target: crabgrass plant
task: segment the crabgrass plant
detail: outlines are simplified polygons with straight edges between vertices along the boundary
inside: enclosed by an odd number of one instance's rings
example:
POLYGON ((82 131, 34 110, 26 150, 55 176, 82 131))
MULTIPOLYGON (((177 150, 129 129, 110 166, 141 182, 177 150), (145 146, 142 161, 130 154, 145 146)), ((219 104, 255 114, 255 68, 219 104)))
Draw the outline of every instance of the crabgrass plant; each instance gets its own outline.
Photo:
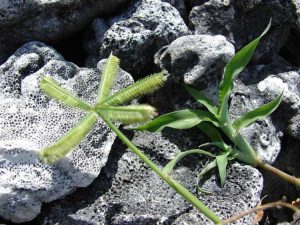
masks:
POLYGON ((208 110, 186 109, 169 113, 161 116, 137 128, 137 130, 155 132, 160 131, 166 127, 178 129, 188 129, 196 126, 212 140, 211 142, 204 144, 198 147, 210 145, 214 146, 221 150, 219 155, 214 155, 209 152, 199 149, 189 150, 181 153, 166 165, 164 171, 171 173, 176 163, 182 158, 190 154, 203 154, 213 158, 212 162, 207 165, 199 174, 199 179, 206 173, 214 168, 218 168, 221 184, 223 187, 226 175, 226 167, 229 160, 236 159, 253 166, 257 166, 262 168, 299 187, 300 185, 300 179, 290 175, 262 161, 257 154, 255 150, 240 133, 241 129, 246 127, 258 120, 263 120, 268 116, 279 106, 283 96, 283 92, 276 98, 270 102, 246 113, 233 121, 230 117, 228 109, 228 102, 230 93, 233 88, 234 80, 243 70, 250 60, 261 39, 267 32, 271 25, 271 19, 268 25, 261 35, 248 44, 237 53, 233 57, 224 69, 223 78, 219 86, 218 96, 219 98, 219 106, 215 105, 202 93, 189 86, 185 85, 186 90, 201 104, 208 110), (231 143, 229 144, 223 141, 222 135, 226 135, 231 143))
POLYGON ((119 59, 111 54, 108 59, 106 64, 102 72, 101 80, 98 92, 98 98, 95 105, 93 106, 85 102, 64 89, 50 77, 42 77, 40 83, 40 87, 44 93, 50 97, 59 101, 68 106, 82 110, 88 114, 80 121, 78 125, 73 128, 59 140, 52 145, 40 151, 40 156, 43 162, 52 164, 61 159, 75 147, 79 144, 82 139, 86 136, 96 123, 97 119, 102 119, 113 132, 145 163, 163 180, 178 193, 188 201, 208 218, 216 224, 221 222, 221 219, 216 215, 195 196, 176 180, 170 176, 168 172, 160 169, 160 167, 155 164, 123 134, 113 122, 116 121, 126 124, 130 124, 144 122, 150 119, 156 114, 156 109, 149 105, 130 105, 124 106, 123 104, 143 95, 153 92, 164 84, 166 77, 161 73, 157 73, 120 90, 112 95, 110 94, 117 72, 119 63, 119 59))

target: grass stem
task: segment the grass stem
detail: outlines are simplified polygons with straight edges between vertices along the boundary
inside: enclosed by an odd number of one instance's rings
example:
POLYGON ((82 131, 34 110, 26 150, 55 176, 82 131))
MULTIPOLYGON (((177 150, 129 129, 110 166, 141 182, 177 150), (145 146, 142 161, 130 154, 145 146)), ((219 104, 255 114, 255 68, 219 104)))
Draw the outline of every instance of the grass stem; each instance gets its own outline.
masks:
POLYGON ((300 187, 300 179, 290 175, 268 164, 260 160, 257 165, 258 166, 263 169, 281 178, 286 181, 295 185, 298 187, 300 187))
POLYGON ((206 206, 195 196, 190 192, 182 185, 180 183, 173 179, 167 174, 162 172, 162 170, 154 163, 139 149, 113 124, 109 119, 103 118, 103 119, 107 124, 110 128, 110 129, 114 131, 121 140, 145 163, 163 180, 177 192, 208 218, 216 224, 220 223, 221 219, 213 212, 206 206))

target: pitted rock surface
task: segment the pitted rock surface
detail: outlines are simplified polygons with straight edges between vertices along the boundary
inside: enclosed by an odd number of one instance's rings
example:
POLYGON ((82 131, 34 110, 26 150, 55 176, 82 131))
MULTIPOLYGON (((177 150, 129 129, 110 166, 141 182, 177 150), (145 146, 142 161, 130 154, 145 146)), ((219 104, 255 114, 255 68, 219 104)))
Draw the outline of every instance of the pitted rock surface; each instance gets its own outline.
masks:
POLYGON ((299 140, 300 138, 300 70, 293 70, 295 71, 290 71, 272 75, 269 76, 262 81, 257 84, 257 87, 261 94, 265 96, 269 99, 272 99, 281 94, 282 90, 284 93, 283 102, 288 108, 283 111, 282 117, 286 117, 289 120, 286 127, 288 133, 295 138, 299 140))
MULTIPOLYGON (((100 172, 106 161, 115 137, 102 121, 98 121, 94 128, 80 144, 61 161, 53 165, 46 165, 41 162, 38 155, 38 151, 56 141, 80 121, 85 113, 69 108, 58 102, 45 96, 41 91, 38 84, 42 76, 51 76, 66 89, 88 102, 95 103, 102 68, 104 61, 99 62, 98 67, 94 69, 80 68, 73 64, 67 62, 51 48, 39 42, 33 42, 25 45, 16 52, 7 62, 0 66, 0 175, 0 216, 17 223, 31 220, 39 214, 42 203, 52 201, 70 193, 78 187, 85 187, 91 183, 100 172)), ((119 69, 119 77, 114 87, 114 91, 129 84, 133 81, 130 75, 119 69)))
MULTIPOLYGON (((238 163, 234 163, 229 166, 225 184, 223 188, 220 188, 216 183, 216 177, 214 176, 202 186, 213 192, 212 195, 207 196, 203 195, 199 198, 218 214, 221 218, 225 219, 238 214, 250 208, 254 208, 259 201, 262 187, 263 187, 263 180, 261 174, 253 167, 245 165, 241 165, 238 163)), ((171 225, 185 225, 202 224, 213 225, 214 223, 210 221, 194 209, 180 215, 171 225)), ((232 223, 233 224, 238 225, 253 224, 254 217, 250 215, 232 223)))
MULTIPOLYGON (((268 1, 270 0, 248 0, 244 1, 220 0, 210 0, 208 1, 194 1, 196 6, 192 8, 189 16, 192 30, 193 28, 195 34, 208 34, 215 35, 220 34, 226 36, 227 39, 235 45, 236 49, 240 49, 262 33, 271 17, 272 19, 272 26, 269 32, 262 40, 252 60, 259 63, 268 63, 277 58, 279 53, 290 37, 295 38, 300 34, 299 19, 299 1, 289 0, 284 1, 280 0, 268 1)), ((295 43, 292 38, 289 42, 293 47, 288 47, 290 52, 295 52, 295 43)), ((297 53, 295 58, 299 61, 299 57, 297 53)))
POLYGON ((224 67, 234 54, 234 46, 226 40, 224 36, 218 35, 214 36, 206 35, 189 35, 178 38, 169 45, 162 48, 155 56, 155 62, 162 68, 168 71, 172 76, 174 78, 178 80, 183 77, 183 81, 188 84, 192 84, 198 79, 205 84, 201 78, 208 80, 212 80, 211 75, 221 73, 224 67))
MULTIPOLYGON (((255 122, 249 126, 240 130, 241 134, 245 137, 250 144, 257 152, 257 153, 262 160, 270 164, 273 164, 279 153, 281 149, 281 141, 280 139, 283 135, 282 131, 277 129, 275 125, 270 116, 265 119, 259 120, 255 122)), ((230 96, 230 102, 229 109, 231 117, 233 121, 238 117, 267 103, 273 99, 268 98, 260 94, 255 84, 247 86, 242 83, 237 81, 233 91, 230 96)))
POLYGON ((19 47, 27 42, 36 40, 43 41, 55 41, 73 34, 84 28, 89 23, 97 16, 113 12, 120 8, 130 1, 126 0, 101 0, 97 1, 89 0, 37 0, 33 1, 17 0, 19 1, 2 0, 0 6, 0 29, 1 33, 0 42, 0 63, 3 63, 7 57, 11 54, 19 47))
POLYGON ((266 100, 263 101, 270 101, 279 95, 284 91, 283 99, 281 104, 278 109, 274 113, 277 119, 272 122, 285 134, 287 134, 299 140, 300 133, 299 128, 299 119, 300 110, 299 101, 300 91, 299 93, 300 80, 299 69, 286 63, 285 61, 279 61, 271 64, 265 65, 260 65, 252 66, 247 69, 243 72, 239 78, 246 86, 256 85, 253 91, 253 96, 259 95, 266 100))
MULTIPOLYGON (((80 190, 74 197, 70 196, 48 205, 47 209, 38 219, 43 224, 59 224, 66 225, 71 223, 75 225, 80 224, 93 224, 98 225, 106 224, 117 225, 126 224, 130 225, 159 224, 212 224, 180 197, 174 190, 169 187, 128 149, 129 152, 124 152, 124 147, 120 144, 114 146, 111 157, 98 178, 87 190, 80 190), (188 223, 191 216, 197 217, 197 223, 188 223), (90 193, 88 197, 85 192, 90 193)), ((202 186, 211 191, 213 195, 203 195, 199 196, 212 210, 222 217, 227 217, 255 206, 259 201, 260 193, 262 189, 262 177, 257 170, 249 166, 245 166, 235 163, 229 166, 227 179, 224 188, 220 188, 218 178, 213 175, 202 186)), ((179 152, 179 147, 183 148, 195 143, 192 137, 183 132, 166 131, 162 133, 156 133, 135 132, 132 141, 154 161, 162 167, 179 152)), ((207 159, 202 157, 188 157, 177 165, 172 175, 195 194, 195 181, 197 170, 207 163, 207 159)), ((235 224, 250 224, 253 220, 252 214, 235 224)))
MULTIPOLYGON (((170 43, 177 38, 184 35, 189 34, 188 29, 178 11, 168 3, 157 0, 143 0, 135 4, 136 10, 133 12, 129 10, 130 16, 124 14, 124 19, 115 23, 106 31, 104 35, 102 29, 94 28, 96 38, 96 42, 103 44, 98 46, 97 50, 100 49, 100 58, 105 58, 112 52, 121 59, 121 67, 131 73, 138 75, 146 75, 154 71, 153 56, 160 48, 170 43)), ((99 21, 99 25, 103 24, 103 21, 99 21)))

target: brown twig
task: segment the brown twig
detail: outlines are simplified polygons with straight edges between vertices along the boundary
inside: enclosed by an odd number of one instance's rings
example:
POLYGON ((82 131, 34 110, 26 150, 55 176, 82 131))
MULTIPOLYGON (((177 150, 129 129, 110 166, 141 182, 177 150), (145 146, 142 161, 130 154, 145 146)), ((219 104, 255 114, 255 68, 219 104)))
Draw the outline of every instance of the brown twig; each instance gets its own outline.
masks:
POLYGON ((281 201, 277 201, 277 202, 268 203, 263 205, 256 206, 255 208, 245 211, 237 215, 230 217, 230 218, 225 220, 218 224, 219 225, 226 225, 235 221, 242 218, 243 217, 255 212, 271 208, 280 207, 285 207, 290 209, 296 212, 299 212, 300 210, 300 209, 293 205, 289 203, 281 201))

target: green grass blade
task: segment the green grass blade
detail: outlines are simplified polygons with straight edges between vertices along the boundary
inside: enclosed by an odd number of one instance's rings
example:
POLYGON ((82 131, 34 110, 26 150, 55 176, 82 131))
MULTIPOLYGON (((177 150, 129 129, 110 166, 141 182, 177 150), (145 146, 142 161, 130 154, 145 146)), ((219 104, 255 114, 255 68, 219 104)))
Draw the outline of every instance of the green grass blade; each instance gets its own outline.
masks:
MULTIPOLYGON (((198 175, 197 178, 197 184, 199 184, 201 180, 202 180, 205 175, 213 169, 217 167, 217 162, 215 158, 213 161, 208 164, 208 165, 204 167, 198 175)), ((212 194, 212 192, 208 190, 201 188, 198 186, 198 191, 199 191, 205 194, 212 194)))
POLYGON ((201 187, 197 186, 197 193, 199 193, 199 192, 205 195, 211 195, 214 193, 210 191, 201 187))
POLYGON ((200 103, 206 107, 212 114, 217 115, 218 112, 218 108, 214 105, 212 101, 205 96, 205 95, 193 88, 187 85, 184 85, 185 89, 200 103))
POLYGON ((226 95, 223 100, 223 101, 220 106, 219 110, 218 115, 217 117, 221 125, 225 125, 225 124, 230 122, 231 121, 230 119, 228 107, 228 101, 229 95, 226 95))
POLYGON ((223 142, 207 142, 209 143, 205 143, 199 146, 200 148, 202 147, 209 146, 211 145, 216 147, 226 152, 228 152, 232 150, 232 148, 228 145, 223 142))
POLYGON ((61 87, 61 86, 50 77, 43 77, 40 82, 40 87, 43 92, 48 96, 57 100, 69 106, 82 109, 86 111, 90 111, 92 109, 91 106, 69 92, 61 87))
POLYGON ((250 60, 253 54, 261 39, 266 33, 269 29, 271 25, 271 21, 270 19, 269 23, 261 35, 257 38, 244 47, 237 53, 235 55, 230 61, 225 68, 223 78, 220 84, 219 91, 219 106, 221 111, 221 109, 222 105, 225 100, 226 97, 232 89, 233 85, 233 81, 238 74, 243 70, 250 60))
POLYGON ((169 175, 171 174, 176 164, 184 157, 191 154, 200 154, 215 158, 216 156, 206 151, 199 149, 194 149, 186 151, 180 153, 173 159, 163 168, 163 172, 169 175))
POLYGON ((130 101, 134 99, 153 92, 163 86, 166 80, 166 76, 161 72, 161 73, 154 74, 150 76, 138 81, 131 85, 121 90, 109 97, 105 99, 101 102, 101 105, 118 105, 123 104, 130 101))
POLYGON ((48 163, 51 164, 61 159, 75 147, 79 144, 82 139, 86 136, 93 127, 97 120, 98 115, 94 112, 89 112, 80 122, 78 125, 73 128, 65 135, 62 138, 52 145, 42 150, 41 149, 40 155, 41 159, 44 163, 48 163))
POLYGON ((218 168, 221 184, 222 188, 224 186, 226 175, 226 169, 228 162, 227 158, 229 153, 225 153, 227 154, 223 154, 216 157, 216 161, 218 166, 218 168))
POLYGON ((206 135, 214 142, 223 142, 222 137, 221 139, 221 134, 217 128, 211 124, 206 122, 201 122, 201 123, 197 125, 198 130, 199 129, 206 135))
POLYGON ((153 107, 149 105, 130 105, 128 106, 98 106, 97 105, 96 110, 100 115, 110 119, 114 121, 118 121, 124 124, 130 124, 147 121, 153 118, 156 114, 156 109, 153 107))
POLYGON ((207 121, 215 123, 214 117, 211 113, 204 111, 200 110, 186 109, 184 110, 176 111, 169 113, 163 115, 139 127, 135 128, 137 130, 143 131, 158 132, 165 128, 166 127, 168 127, 176 129, 187 129, 191 128, 195 126, 203 121, 207 121))
POLYGON ((98 93, 98 98, 97 103, 102 101, 105 98, 109 96, 112 86, 116 77, 119 66, 119 64, 120 60, 116 57, 112 55, 112 52, 106 62, 106 63, 102 72, 101 78, 101 82, 99 86, 98 93))
POLYGON ((283 91, 279 96, 270 102, 261 106, 260 107, 248 112, 244 115, 238 118, 234 121, 232 126, 237 130, 236 131, 240 130, 242 128, 246 127, 250 125, 257 120, 261 120, 266 118, 268 116, 274 111, 275 111, 280 104, 282 100, 283 96, 283 91))

